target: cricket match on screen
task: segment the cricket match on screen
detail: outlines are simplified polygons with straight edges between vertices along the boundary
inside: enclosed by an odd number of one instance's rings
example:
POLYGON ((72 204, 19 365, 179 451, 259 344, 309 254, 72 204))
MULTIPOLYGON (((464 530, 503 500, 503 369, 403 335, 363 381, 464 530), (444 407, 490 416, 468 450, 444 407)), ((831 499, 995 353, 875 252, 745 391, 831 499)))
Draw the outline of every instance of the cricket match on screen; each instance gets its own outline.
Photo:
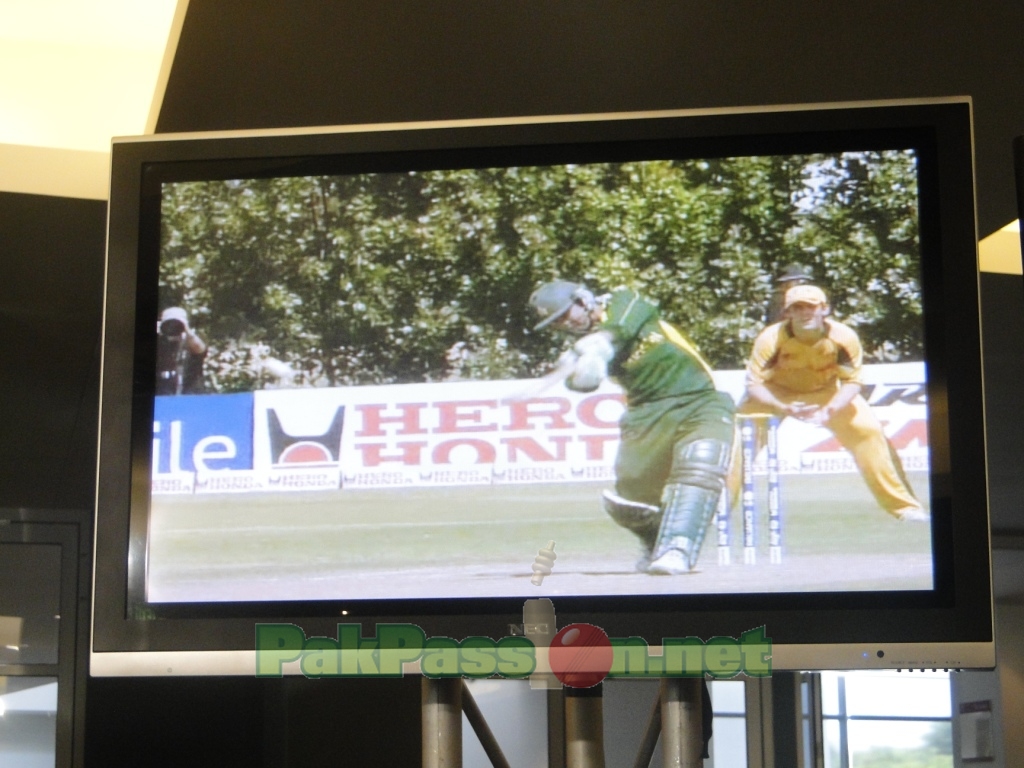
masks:
POLYGON ((160 269, 147 547, 146 600, 153 603, 244 601, 721 594, 931 590, 934 585, 917 156, 909 148, 847 152, 460 169, 162 183, 160 206, 160 269))

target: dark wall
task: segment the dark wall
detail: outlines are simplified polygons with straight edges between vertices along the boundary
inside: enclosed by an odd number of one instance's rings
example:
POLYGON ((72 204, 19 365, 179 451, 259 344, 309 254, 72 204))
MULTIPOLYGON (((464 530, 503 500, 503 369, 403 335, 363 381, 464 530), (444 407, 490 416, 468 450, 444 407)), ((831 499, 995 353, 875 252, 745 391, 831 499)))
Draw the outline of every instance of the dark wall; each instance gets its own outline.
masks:
POLYGON ((857 0, 839 3, 802 0, 774 4, 756 0, 713 3, 684 0, 518 0, 509 3, 492 0, 347 0, 191 0, 158 123, 161 132, 682 108, 968 95, 974 97, 980 231, 985 236, 1015 218, 1011 140, 1024 132, 1024 102, 1016 85, 1024 81, 1024 4, 1016 0, 942 0, 926 3, 857 0))
POLYGON ((261 757, 265 742, 261 732, 264 718, 262 695, 255 678, 213 680, 201 678, 139 679, 94 679, 89 680, 86 725, 86 765, 149 768, 247 765, 256 768, 266 766, 261 757))
POLYGON ((76 508, 90 510, 93 506, 106 213, 106 202, 0 192, 0 347, 4 358, 0 370, 0 507, 76 508))
POLYGON ((1024 284, 1020 275, 982 273, 981 278, 982 328, 986 407, 986 437, 988 461, 991 524, 993 533, 1002 536, 1018 537, 1024 533, 1024 474, 1021 469, 1021 461, 1024 456, 1024 409, 1019 384, 1021 372, 1024 368, 1024 348, 1021 343, 1024 333, 1024 284))
POLYGON ((86 726, 86 765, 107 768, 220 768, 238 766, 249 768, 283 768, 325 765, 376 766, 414 766, 420 764, 420 680, 413 678, 390 680, 334 680, 230 678, 149 678, 141 679, 91 679, 86 726))

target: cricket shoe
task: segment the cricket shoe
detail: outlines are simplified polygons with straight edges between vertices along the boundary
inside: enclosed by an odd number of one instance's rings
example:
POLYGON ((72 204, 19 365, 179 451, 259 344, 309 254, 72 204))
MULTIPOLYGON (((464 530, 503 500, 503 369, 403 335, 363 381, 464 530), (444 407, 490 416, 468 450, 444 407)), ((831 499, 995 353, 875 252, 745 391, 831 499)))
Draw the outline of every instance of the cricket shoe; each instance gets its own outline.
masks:
POLYGON ((691 567, 689 559, 685 553, 678 549, 673 548, 668 550, 649 564, 646 570, 647 573, 653 575, 678 575, 694 573, 695 569, 691 567))
POLYGON ((907 522, 928 523, 931 521, 930 514, 920 507, 907 507, 896 512, 896 517, 901 521, 907 522))

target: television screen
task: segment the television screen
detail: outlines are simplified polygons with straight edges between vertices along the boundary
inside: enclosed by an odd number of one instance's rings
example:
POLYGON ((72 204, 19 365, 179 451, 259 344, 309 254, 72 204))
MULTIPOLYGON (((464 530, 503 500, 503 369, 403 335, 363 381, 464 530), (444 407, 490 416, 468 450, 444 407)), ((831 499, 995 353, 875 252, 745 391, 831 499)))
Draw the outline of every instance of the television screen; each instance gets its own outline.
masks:
POLYGON ((205 657, 205 671, 251 671, 255 623, 286 620, 323 635, 338 623, 414 623, 430 635, 500 637, 522 622, 524 600, 550 597, 561 622, 586 620, 616 638, 734 637, 761 625, 774 644, 774 668, 986 666, 993 663, 969 101, 947 101, 692 113, 623 114, 116 140, 113 152, 98 510, 94 672, 119 675, 205 657), (224 653, 250 660, 237 667, 216 660, 224 653))

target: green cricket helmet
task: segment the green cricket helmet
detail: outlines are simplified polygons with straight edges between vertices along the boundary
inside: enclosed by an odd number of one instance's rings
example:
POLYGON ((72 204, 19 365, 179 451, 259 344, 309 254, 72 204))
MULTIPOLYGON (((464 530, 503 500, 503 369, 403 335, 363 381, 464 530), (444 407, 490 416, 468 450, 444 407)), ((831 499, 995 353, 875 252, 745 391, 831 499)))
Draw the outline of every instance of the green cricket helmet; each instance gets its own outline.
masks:
POLYGON ((533 330, 540 330, 548 326, 569 311, 573 304, 579 303, 589 310, 594 306, 595 298, 593 293, 581 284, 563 280, 555 280, 541 285, 530 297, 529 302, 539 319, 533 330))

